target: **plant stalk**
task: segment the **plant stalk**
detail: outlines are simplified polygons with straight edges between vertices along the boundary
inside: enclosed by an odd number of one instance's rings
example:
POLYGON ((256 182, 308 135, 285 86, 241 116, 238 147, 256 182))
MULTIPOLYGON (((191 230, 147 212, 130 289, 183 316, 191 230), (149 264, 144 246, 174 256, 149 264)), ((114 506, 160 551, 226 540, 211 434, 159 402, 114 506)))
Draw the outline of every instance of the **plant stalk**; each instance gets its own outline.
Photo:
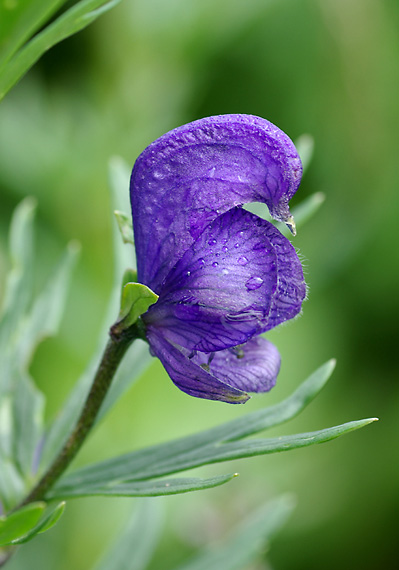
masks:
POLYGON ((57 457, 31 491, 15 510, 23 506, 36 501, 45 500, 46 493, 56 482, 74 459, 94 424, 102 404, 109 389, 117 369, 131 343, 138 338, 143 338, 143 333, 140 329, 139 322, 125 330, 115 332, 115 327, 111 327, 110 336, 97 370, 90 390, 76 425, 57 457))

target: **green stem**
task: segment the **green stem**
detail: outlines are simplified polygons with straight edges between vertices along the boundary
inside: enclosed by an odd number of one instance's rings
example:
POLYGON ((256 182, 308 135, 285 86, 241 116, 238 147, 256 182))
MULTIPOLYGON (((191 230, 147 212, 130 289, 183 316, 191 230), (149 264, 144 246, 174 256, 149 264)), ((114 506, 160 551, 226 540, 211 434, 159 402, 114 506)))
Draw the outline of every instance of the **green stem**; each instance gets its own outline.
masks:
POLYGON ((143 333, 140 329, 139 322, 124 331, 115 331, 113 326, 110 331, 110 336, 93 381, 92 386, 84 405, 80 416, 74 429, 59 454, 39 481, 28 495, 17 508, 32 502, 43 500, 48 490, 52 487, 69 465, 78 452, 94 424, 102 404, 109 389, 116 371, 123 357, 131 343, 138 338, 143 338, 143 333))

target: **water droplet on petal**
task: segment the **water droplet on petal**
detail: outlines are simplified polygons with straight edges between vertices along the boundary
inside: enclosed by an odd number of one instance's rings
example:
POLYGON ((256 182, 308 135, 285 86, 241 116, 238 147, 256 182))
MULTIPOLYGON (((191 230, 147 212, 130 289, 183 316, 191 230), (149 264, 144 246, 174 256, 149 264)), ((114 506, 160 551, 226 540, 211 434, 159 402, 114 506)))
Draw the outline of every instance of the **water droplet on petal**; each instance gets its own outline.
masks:
POLYGON ((238 264, 242 266, 246 265, 248 262, 248 258, 244 256, 241 256, 238 260, 238 264))
POLYGON ((235 246, 233 247, 238 248, 239 246, 239 244, 237 243, 233 245, 235 246))
POLYGON ((217 263, 216 261, 212 263, 213 268, 214 267, 217 267, 219 265, 218 262, 217 263))
POLYGON ((228 247, 227 246, 223 246, 222 251, 225 253, 229 252, 228 251, 228 247))
POLYGON ((264 281, 263 280, 261 277, 251 277, 245 284, 246 287, 248 291, 256 290, 256 289, 260 288, 264 281))
POLYGON ((166 177, 165 176, 163 172, 161 171, 154 171, 153 174, 154 178, 158 179, 162 179, 166 177))
POLYGON ((217 243, 216 240, 217 239, 212 238, 210 240, 209 238, 208 245, 213 245, 217 243))

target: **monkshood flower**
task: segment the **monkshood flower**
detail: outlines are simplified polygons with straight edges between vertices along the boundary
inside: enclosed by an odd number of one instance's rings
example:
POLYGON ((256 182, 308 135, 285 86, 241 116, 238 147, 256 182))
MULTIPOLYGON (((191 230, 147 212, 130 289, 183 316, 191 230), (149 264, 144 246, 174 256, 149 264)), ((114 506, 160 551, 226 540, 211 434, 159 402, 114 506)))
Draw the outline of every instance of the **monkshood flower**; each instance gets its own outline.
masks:
POLYGON ((191 396, 243 404, 248 398, 247 392, 266 392, 274 386, 280 367, 280 356, 276 347, 260 334, 299 314, 306 290, 301 264, 293 247, 274 225, 246 211, 242 206, 251 202, 265 202, 273 218, 286 223, 295 234, 295 226, 287 204, 299 186, 302 172, 301 162, 293 143, 280 129, 262 118, 246 115, 223 115, 201 119, 168 132, 147 147, 135 162, 131 179, 131 200, 139 282, 151 288, 160 297, 142 317, 152 353, 160 359, 174 383, 191 396))

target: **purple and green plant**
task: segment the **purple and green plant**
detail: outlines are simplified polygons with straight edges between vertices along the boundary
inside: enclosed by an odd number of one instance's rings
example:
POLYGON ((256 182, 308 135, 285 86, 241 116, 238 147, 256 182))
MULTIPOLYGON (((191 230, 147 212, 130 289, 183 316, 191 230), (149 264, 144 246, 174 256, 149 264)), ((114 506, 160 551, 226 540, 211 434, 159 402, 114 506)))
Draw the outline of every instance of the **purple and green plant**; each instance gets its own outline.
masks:
MULTIPOLYGON (((138 269, 126 269, 120 286, 120 274, 134 260, 133 233, 128 215, 118 212, 117 219, 125 246, 119 238, 115 241, 116 283, 109 313, 115 315, 117 297, 120 305, 118 318, 99 341, 103 345, 108 335, 105 351, 93 360, 54 421, 45 427, 43 416, 43 397, 28 374, 28 363, 42 337, 56 333, 65 305, 65 296, 77 248, 72 244, 42 294, 33 298, 30 278, 34 264, 32 242, 34 203, 28 199, 19 206, 13 220, 10 236, 10 252, 13 266, 9 276, 0 325, 0 354, 4 372, 0 382, 0 496, 3 515, 0 519, 0 543, 4 564, 16 547, 52 527, 63 513, 65 499, 95 495, 138 497, 168 495, 210 488, 231 481, 235 472, 206 479, 168 476, 207 464, 295 449, 327 441, 366 425, 375 419, 361 420, 313 432, 266 439, 244 439, 294 417, 313 399, 332 373, 334 362, 330 361, 317 370, 285 401, 201 433, 147 448, 64 474, 93 428, 151 360, 148 349, 161 360, 175 384, 189 395, 235 403, 248 400, 247 392, 267 391, 273 386, 280 367, 279 351, 261 334, 299 314, 306 292, 301 264, 291 243, 273 224, 242 207, 250 201, 266 203, 272 216, 295 232, 295 224, 287 204, 301 181, 301 163, 295 147, 287 136, 266 120, 246 115, 231 115, 206 118, 171 131, 150 145, 137 159, 131 179, 131 197, 138 269)), ((114 162, 110 173, 115 198, 125 201, 129 187, 124 165, 114 162)), ((319 194, 298 205, 299 219, 305 220, 321 203, 319 194)))

